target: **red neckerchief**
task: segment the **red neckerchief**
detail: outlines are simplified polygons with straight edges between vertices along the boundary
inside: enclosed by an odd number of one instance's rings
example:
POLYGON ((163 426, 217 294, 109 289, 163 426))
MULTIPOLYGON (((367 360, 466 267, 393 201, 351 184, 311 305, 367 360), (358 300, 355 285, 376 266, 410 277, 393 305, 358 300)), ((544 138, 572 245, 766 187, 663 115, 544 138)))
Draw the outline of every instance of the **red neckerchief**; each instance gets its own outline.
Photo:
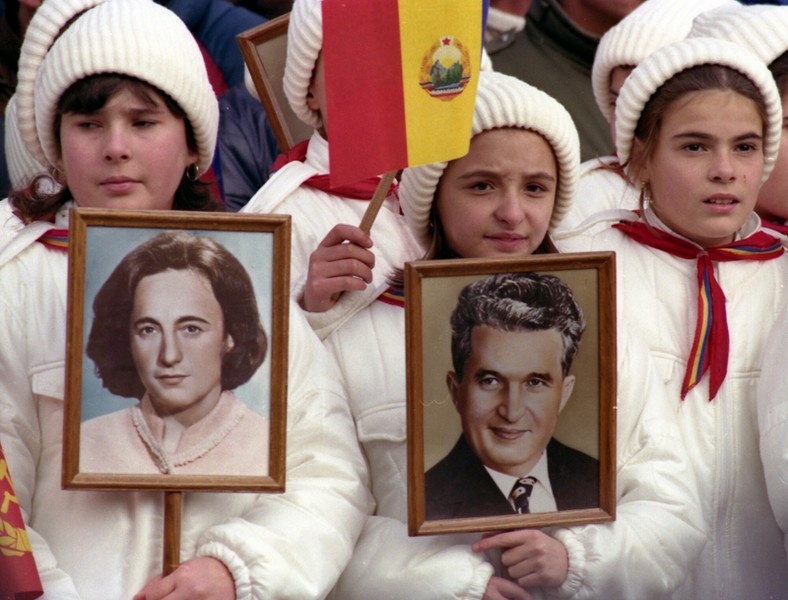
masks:
POLYGON ((784 222, 780 223, 768 220, 762 218, 762 225, 763 227, 777 232, 783 235, 788 235, 788 226, 784 222))
POLYGON ((376 300, 380 301, 387 304, 404 308, 405 304, 405 297, 404 290, 401 288, 392 286, 378 296, 376 300))
POLYGON ((729 336, 724 293, 714 276, 713 261, 753 260, 762 261, 778 258, 784 251, 780 241, 765 232, 759 231, 744 239, 726 245, 704 249, 667 232, 651 227, 640 221, 622 221, 612 226, 637 242, 684 259, 697 260, 698 302, 698 316, 693 343, 681 390, 681 400, 701 379, 706 372, 710 370, 709 402, 715 397, 726 375, 729 351, 729 336))
MULTIPOLYGON (((314 175, 305 181, 306 185, 331 194, 351 199, 367 201, 371 200, 382 177, 377 176, 352 184, 334 187, 330 186, 330 174, 321 175, 314 175)), ((297 144, 285 153, 279 155, 272 166, 272 171, 275 172, 291 162, 298 161, 305 162, 309 139, 297 144)), ((395 192, 398 185, 394 182, 391 189, 395 192)))

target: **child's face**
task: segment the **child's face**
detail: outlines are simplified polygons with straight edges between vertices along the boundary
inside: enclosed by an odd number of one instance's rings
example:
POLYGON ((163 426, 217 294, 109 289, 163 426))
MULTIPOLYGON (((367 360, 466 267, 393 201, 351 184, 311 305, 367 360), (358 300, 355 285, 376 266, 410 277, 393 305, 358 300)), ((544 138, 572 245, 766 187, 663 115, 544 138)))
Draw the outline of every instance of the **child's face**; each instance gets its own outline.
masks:
POLYGON ((468 154, 450 163, 444 172, 437 190, 437 209, 448 246, 461 257, 474 258, 526 256, 532 254, 545 238, 553 211, 558 183, 557 164, 551 147, 541 135, 525 129, 503 128, 484 131, 472 139, 468 154))
POLYGON ((327 140, 327 133, 328 129, 327 120, 327 103, 325 89, 325 74, 323 56, 321 52, 316 62, 312 80, 308 89, 307 105, 311 110, 319 112, 322 120, 322 134, 327 140))
POLYGON ((62 117, 60 129, 61 162, 67 185, 78 205, 101 208, 146 209, 172 209, 175 192, 188 166, 196 161, 197 155, 188 149, 184 120, 172 114, 157 94, 152 94, 154 105, 142 100, 126 89, 112 96, 100 110, 91 114, 66 113, 62 117))
POLYGON ((768 179, 762 186, 755 209, 762 217, 774 221, 780 221, 788 219, 788 93, 784 93, 782 100, 783 114, 783 129, 779 154, 774 167, 768 179))
MULTIPOLYGON (((759 191, 764 160, 763 149, 763 122, 753 101, 733 91, 706 90, 686 94, 667 108, 653 153, 646 161, 640 179, 650 186, 652 208, 659 218, 674 231, 704 247, 710 247, 729 243, 754 208, 759 191)), ((636 140, 635 152, 640 151, 636 140)))
POLYGON ((136 289, 129 326, 131 351, 138 374, 157 413, 162 416, 171 415, 180 423, 188 426, 202 419, 217 403, 221 393, 222 359, 234 342, 225 333, 222 309, 207 278, 196 270, 167 270, 141 278, 136 289))

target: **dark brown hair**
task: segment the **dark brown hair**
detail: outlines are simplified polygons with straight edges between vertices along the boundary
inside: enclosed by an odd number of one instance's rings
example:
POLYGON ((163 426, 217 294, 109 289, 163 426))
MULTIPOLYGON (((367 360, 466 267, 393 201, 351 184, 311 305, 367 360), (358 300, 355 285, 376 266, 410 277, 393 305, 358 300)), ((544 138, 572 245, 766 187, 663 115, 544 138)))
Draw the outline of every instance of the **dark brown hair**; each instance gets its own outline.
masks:
POLYGON ((772 62, 768 67, 774 79, 782 98, 788 91, 788 51, 786 51, 772 62))
MULTIPOLYGON (((63 114, 92 114, 104 107, 109 100, 117 94, 126 91, 148 104, 155 104, 157 98, 161 100, 173 115, 184 120, 187 146, 191 152, 198 152, 196 137, 183 109, 167 94, 145 82, 130 76, 114 74, 100 74, 86 77, 72 84, 61 97, 58 104, 54 126, 56 139, 60 143, 60 125, 63 114)), ((53 193, 50 176, 42 174, 34 178, 27 187, 13 191, 8 195, 21 219, 26 222, 56 210, 63 204, 74 198, 67 186, 53 193)), ((173 208, 177 210, 216 210, 217 206, 211 196, 206 184, 191 180, 184 174, 175 193, 173 208)))
POLYGON ((141 398, 145 389, 137 373, 131 352, 130 323, 136 289, 142 278, 169 270, 193 270, 207 279, 222 310, 225 334, 233 339, 234 345, 222 358, 221 380, 222 390, 232 390, 249 380, 263 362, 267 351, 267 338, 261 322, 253 286, 247 271, 234 255, 213 239, 183 231, 167 231, 145 242, 128 253, 115 268, 96 295, 93 305, 94 317, 85 354, 94 362, 97 375, 111 393, 126 397, 141 398))

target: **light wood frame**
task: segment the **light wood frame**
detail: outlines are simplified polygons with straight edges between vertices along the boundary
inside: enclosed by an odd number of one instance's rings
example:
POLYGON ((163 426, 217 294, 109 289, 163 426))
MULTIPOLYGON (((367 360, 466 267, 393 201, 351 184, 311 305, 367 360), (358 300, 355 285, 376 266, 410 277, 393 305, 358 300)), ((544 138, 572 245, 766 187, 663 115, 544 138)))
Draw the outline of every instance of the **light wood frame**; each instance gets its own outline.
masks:
POLYGON ((282 152, 286 152, 296 144, 311 137, 313 129, 299 119, 291 109, 283 90, 284 67, 287 47, 287 33, 290 15, 288 13, 237 35, 236 40, 239 45, 257 92, 282 152))
POLYGON ((595 253, 535 256, 527 259, 467 259, 420 261, 406 264, 407 405, 409 485, 408 494, 410 535, 492 531, 610 521, 615 519, 616 387, 615 257, 613 253, 595 253), (446 390, 445 376, 451 365, 449 317, 455 306, 459 291, 469 283, 495 273, 537 272, 556 276, 569 286, 582 309, 587 323, 571 373, 578 375, 575 389, 562 413, 554 436, 565 444, 595 456, 599 462, 599 502, 597 507, 542 513, 516 514, 428 520, 426 515, 425 472, 449 451, 462 432, 459 418, 446 390), (584 377, 597 379, 589 383, 584 377), (581 404, 580 396, 588 398, 581 404), (591 434, 586 431, 590 421, 591 434))
POLYGON ((76 208, 71 211, 69 258, 67 384, 65 402, 63 472, 63 486, 69 488, 134 489, 177 491, 238 491, 275 492, 284 490, 285 476, 286 415, 289 297, 290 216, 268 215, 264 216, 168 211, 128 211, 76 208), (92 398, 96 397, 100 381, 93 371, 93 364, 84 351, 92 317, 93 296, 122 257, 148 239, 174 229, 214 238, 239 260, 252 279, 262 323, 268 341, 265 360, 253 375, 254 380, 245 391, 236 390, 236 396, 263 414, 268 403, 268 475, 233 473, 231 464, 226 472, 201 474, 86 472, 80 469, 81 430, 83 415, 95 411, 104 400, 135 403, 136 399, 118 399, 102 388, 101 402, 87 401, 85 390, 92 385, 92 398))

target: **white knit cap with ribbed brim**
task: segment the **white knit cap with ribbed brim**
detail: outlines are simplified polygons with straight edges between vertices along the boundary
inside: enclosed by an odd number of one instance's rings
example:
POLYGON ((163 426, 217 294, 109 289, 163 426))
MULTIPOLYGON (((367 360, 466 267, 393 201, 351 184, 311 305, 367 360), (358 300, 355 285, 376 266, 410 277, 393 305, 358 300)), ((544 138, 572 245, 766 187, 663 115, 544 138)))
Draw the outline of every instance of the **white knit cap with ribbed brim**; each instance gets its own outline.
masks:
POLYGON ((592 86, 596 102, 605 119, 609 120, 611 99, 609 90, 611 73, 616 67, 623 66, 635 67, 647 56, 665 45, 681 40, 689 33, 694 19, 698 14, 722 5, 740 5, 734 0, 649 0, 643 3, 603 35, 595 53, 592 71, 592 86))
POLYGON ((17 114, 17 97, 14 93, 9 100, 5 112, 5 131, 4 139, 7 168, 12 189, 20 189, 28 186, 35 176, 47 172, 47 168, 35 159, 23 141, 19 132, 17 114))
POLYGON ((319 128, 322 123, 319 112, 311 109, 307 104, 307 97, 314 70, 322 47, 323 34, 322 29, 322 13, 321 0, 295 0, 291 9, 288 28, 288 37, 283 86, 285 94, 292 109, 298 118, 311 127, 319 128))
POLYGON ((54 127, 58 103, 63 93, 75 82, 92 75, 113 73, 135 77, 169 95, 184 111, 195 135, 199 156, 197 165, 201 174, 209 168, 215 147, 218 124, 218 103, 209 81, 200 49, 186 26, 175 13, 151 0, 113 0, 102 3, 88 0, 47 0, 35 14, 26 33, 21 52, 17 92, 18 124, 23 141, 36 159, 55 167, 58 159, 57 137, 54 127))
POLYGON ((788 50, 788 6, 764 5, 750 5, 746 6, 734 3, 700 15, 695 20, 689 36, 693 37, 710 37, 735 42, 749 49, 768 65, 788 50))
MULTIPOLYGON (((558 165, 558 182, 555 205, 549 228, 554 228, 567 213, 575 195, 579 176, 580 146, 577 130, 567 110, 555 99, 538 89, 516 78, 491 71, 480 72, 472 129, 472 137, 486 130, 501 128, 519 128, 531 130, 542 135, 551 146, 558 165)), ((438 183, 449 162, 440 162, 404 169, 399 189, 399 198, 406 220, 417 239, 426 244, 429 236, 429 217, 438 183)))
POLYGON ((756 56, 740 45, 722 40, 707 38, 688 38, 658 50, 642 61, 623 84, 616 107, 617 154, 622 164, 627 164, 630 159, 635 130, 643 110, 649 100, 660 87, 675 75, 692 67, 703 65, 718 65, 731 68, 748 78, 762 94, 766 108, 767 121, 765 125, 763 181, 767 178, 772 169, 779 149, 782 129, 782 113, 781 100, 774 81, 765 64, 756 56))

